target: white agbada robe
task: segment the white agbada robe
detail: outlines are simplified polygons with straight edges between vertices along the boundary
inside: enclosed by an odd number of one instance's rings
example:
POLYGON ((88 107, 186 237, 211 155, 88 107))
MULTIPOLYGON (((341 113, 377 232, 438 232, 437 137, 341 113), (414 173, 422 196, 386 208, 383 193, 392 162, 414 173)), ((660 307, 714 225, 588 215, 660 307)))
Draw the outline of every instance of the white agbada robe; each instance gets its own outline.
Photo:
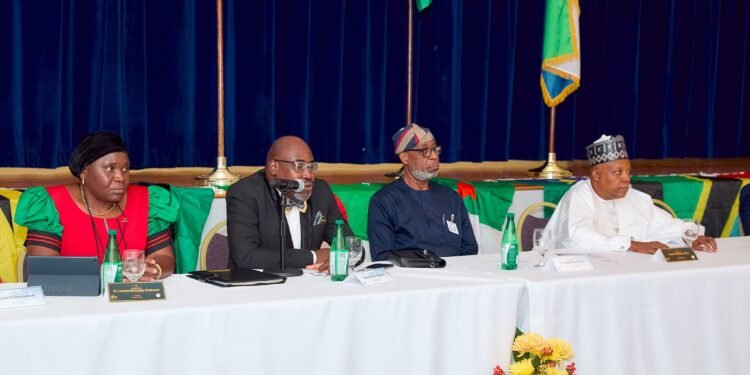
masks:
POLYGON ((564 195, 546 227, 550 232, 553 249, 572 248, 593 251, 628 251, 632 240, 643 242, 658 241, 671 247, 684 246, 682 235, 686 226, 680 219, 673 218, 669 213, 654 205, 650 196, 631 187, 623 199, 605 200, 599 197, 592 188, 590 180, 586 179, 576 183, 564 195))

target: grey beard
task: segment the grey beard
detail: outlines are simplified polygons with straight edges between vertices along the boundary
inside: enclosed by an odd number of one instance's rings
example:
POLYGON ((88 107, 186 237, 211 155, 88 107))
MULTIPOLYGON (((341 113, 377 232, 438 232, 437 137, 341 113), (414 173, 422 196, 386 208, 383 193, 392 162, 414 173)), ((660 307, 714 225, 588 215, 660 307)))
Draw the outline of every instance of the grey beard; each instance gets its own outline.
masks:
POLYGON ((409 169, 410 173, 416 180, 421 181, 426 181, 431 179, 437 176, 438 175, 438 171, 433 172, 429 172, 425 170, 415 170, 409 169))
POLYGON ((293 198, 298 201, 300 202, 304 202, 308 200, 311 194, 312 193, 302 192, 296 193, 296 191, 293 195, 293 198))

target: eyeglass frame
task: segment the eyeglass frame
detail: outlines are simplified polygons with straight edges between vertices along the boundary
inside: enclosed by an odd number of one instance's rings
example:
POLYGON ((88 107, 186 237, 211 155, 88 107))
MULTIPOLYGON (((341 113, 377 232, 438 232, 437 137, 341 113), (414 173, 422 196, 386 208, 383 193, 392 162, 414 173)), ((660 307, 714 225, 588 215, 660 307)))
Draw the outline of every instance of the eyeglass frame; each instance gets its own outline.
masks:
POLYGON ((441 153, 442 151, 442 147, 441 145, 437 145, 433 147, 432 147, 409 149, 404 150, 405 152, 408 151, 419 151, 424 158, 429 158, 432 154, 434 151, 438 157, 441 153))
POLYGON ((290 160, 272 159, 273 161, 278 162, 282 162, 290 164, 295 172, 299 173, 303 173, 306 168, 309 172, 314 173, 319 169, 319 163, 313 160, 314 161, 307 162, 299 160, 295 160, 291 161, 290 160), (298 167, 299 164, 302 167, 298 167))

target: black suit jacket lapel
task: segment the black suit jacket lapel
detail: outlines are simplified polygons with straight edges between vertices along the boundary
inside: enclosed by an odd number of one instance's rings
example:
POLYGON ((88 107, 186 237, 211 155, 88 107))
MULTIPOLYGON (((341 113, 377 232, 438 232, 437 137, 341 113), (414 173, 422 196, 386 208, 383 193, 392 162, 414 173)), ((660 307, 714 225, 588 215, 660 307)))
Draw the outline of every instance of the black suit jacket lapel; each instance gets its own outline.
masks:
POLYGON ((308 210, 304 214, 300 213, 300 223, 301 241, 302 249, 311 250, 318 250, 311 247, 313 234, 312 230, 312 218, 311 213, 312 211, 308 200, 308 210))

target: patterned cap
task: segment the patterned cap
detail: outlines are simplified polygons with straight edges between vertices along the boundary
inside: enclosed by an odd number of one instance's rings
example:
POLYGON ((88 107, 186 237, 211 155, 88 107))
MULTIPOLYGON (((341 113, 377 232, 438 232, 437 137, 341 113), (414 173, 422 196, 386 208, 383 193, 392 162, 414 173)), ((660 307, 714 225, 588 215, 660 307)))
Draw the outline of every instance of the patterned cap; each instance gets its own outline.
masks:
POLYGON ((434 139, 434 136, 428 128, 424 128, 415 123, 411 123, 411 124, 398 130, 392 138, 394 143, 394 148, 395 154, 399 154, 407 150, 415 148, 420 143, 429 141, 434 139))
POLYGON ((599 139, 592 144, 586 147, 586 151, 590 167, 603 163, 616 160, 624 159, 628 159, 625 143, 623 136, 619 135, 612 137, 613 136, 602 135, 599 139))

